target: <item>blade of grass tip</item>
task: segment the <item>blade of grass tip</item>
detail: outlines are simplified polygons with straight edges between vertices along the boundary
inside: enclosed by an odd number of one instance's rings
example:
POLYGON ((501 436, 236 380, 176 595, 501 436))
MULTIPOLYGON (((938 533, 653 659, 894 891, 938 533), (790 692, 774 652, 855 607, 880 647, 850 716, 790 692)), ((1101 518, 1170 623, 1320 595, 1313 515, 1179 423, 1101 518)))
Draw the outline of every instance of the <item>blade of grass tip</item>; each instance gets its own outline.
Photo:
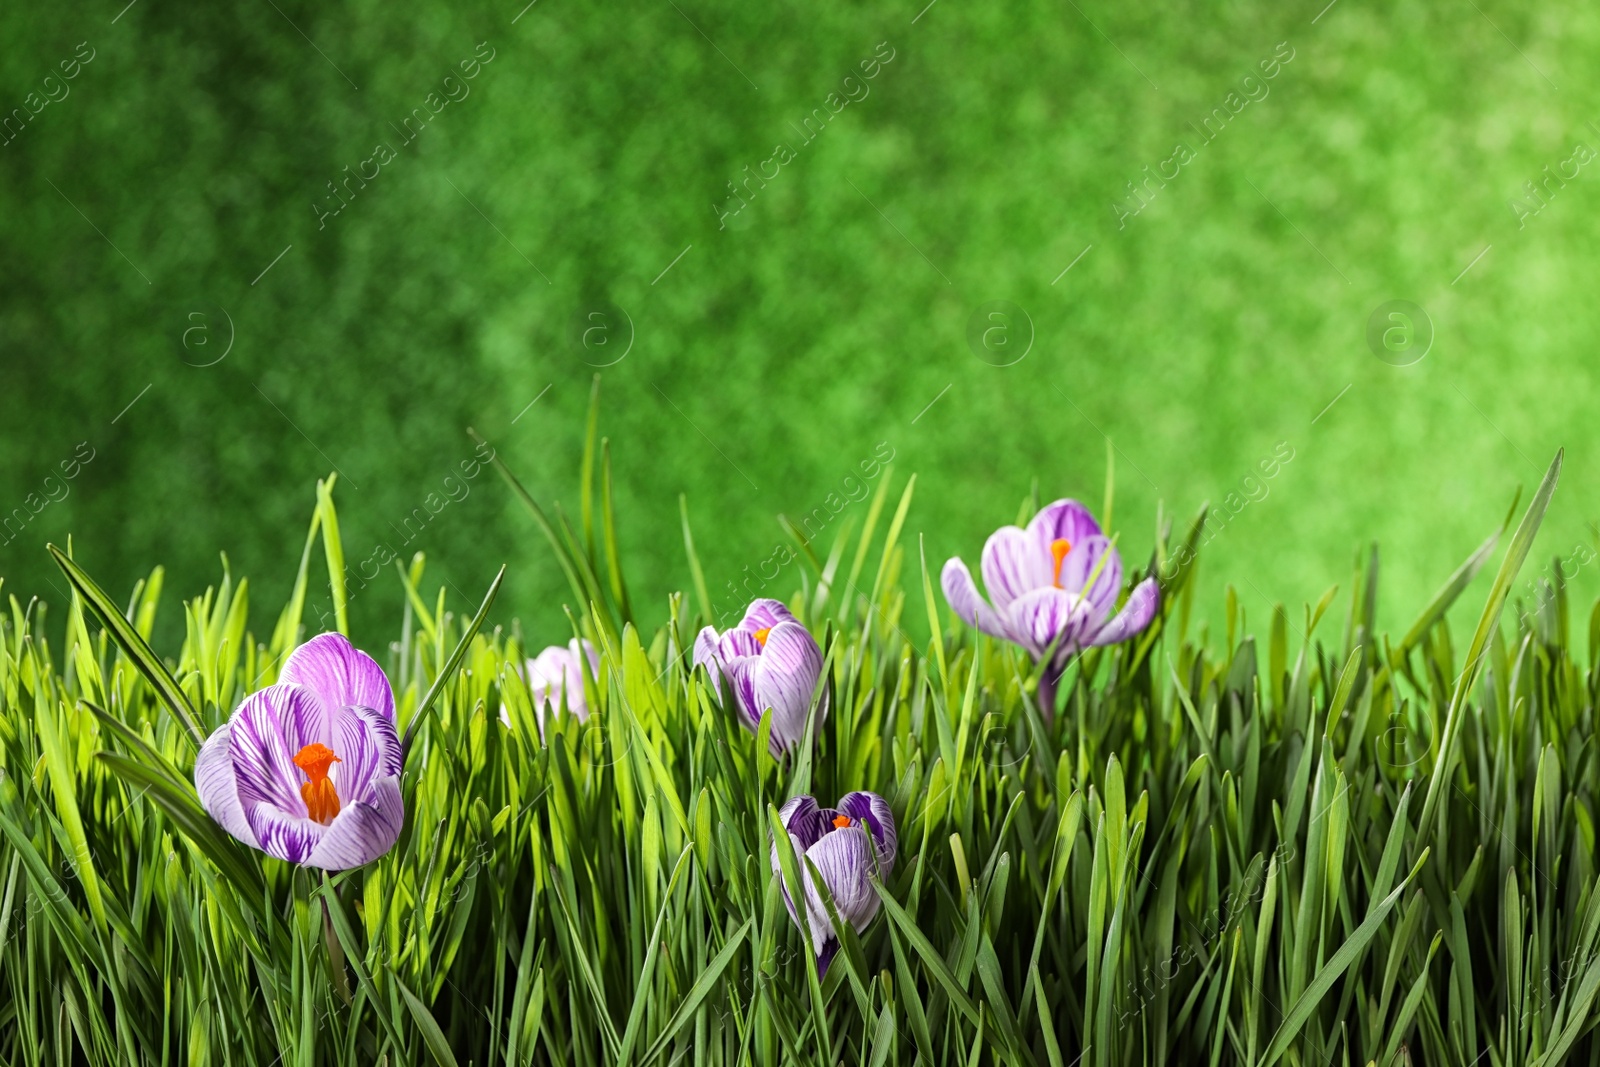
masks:
POLYGON ((91 577, 68 556, 51 543, 46 547, 73 587, 92 610, 115 642, 151 686, 162 701, 184 727, 197 749, 205 741, 205 732, 188 697, 165 664, 117 607, 91 577))
POLYGON ((624 624, 633 622, 630 603, 620 559, 613 504, 611 461, 609 439, 602 439, 602 485, 602 531, 605 554, 612 590, 617 602, 620 616, 624 624))
MULTIPOLYGON (((511 471, 496 451, 490 460, 517 497, 529 511, 554 552, 578 604, 588 603, 590 596, 580 579, 574 563, 556 530, 542 508, 511 471)), ((472 440, 480 445, 487 445, 486 440, 470 427, 467 432, 472 440)))
MULTIPOLYGON (((1110 437, 1105 437, 1106 467, 1104 502, 1102 512, 1102 519, 1105 529, 1113 529, 1113 511, 1115 478, 1114 447, 1110 437)), ((1083 588, 1088 588, 1087 583, 1083 588)))
POLYGON ((938 608, 934 595, 926 563, 925 545, 923 536, 919 533, 918 537, 922 584, 930 629, 931 641, 940 675, 941 686, 945 693, 947 702, 951 699, 950 685, 938 608))
POLYGON ((443 690, 453 677, 472 641, 479 631, 494 601, 506 573, 506 566, 502 565, 490 586, 480 607, 443 668, 419 705, 404 735, 402 746, 405 756, 409 756, 413 739, 443 690))
POLYGON ((795 543, 799 557, 805 560, 816 574, 820 575, 824 565, 822 559, 818 557, 812 545, 811 538, 785 514, 780 513, 775 518, 780 527, 795 543))
POLYGON ((1530 550, 1559 479, 1564 451, 1559 449, 1510 542, 1467 654, 1466 665, 1458 680, 1448 708, 1439 746, 1439 756, 1431 775, 1418 827, 1416 846, 1420 851, 1431 839, 1433 821, 1440 799, 1441 789, 1453 770, 1462 711, 1468 694, 1475 684, 1491 637, 1498 627, 1498 621, 1514 580, 1530 550))
POLYGON ((584 445, 580 469, 580 504, 581 520, 587 552, 591 559, 596 558, 593 512, 593 488, 600 399, 601 376, 597 372, 592 379, 590 399, 586 417, 584 445))
POLYGON ((857 544, 857 550, 845 586, 853 593, 846 602, 846 610, 840 615, 841 627, 847 627, 855 599, 854 593, 858 588, 858 582, 871 546, 873 535, 887 499, 891 478, 886 476, 881 480, 878 490, 873 495, 857 544))
POLYGON ((332 597, 338 631, 347 636, 349 632, 348 620, 346 574, 342 545, 332 493, 336 475, 331 475, 326 481, 319 481, 317 488, 318 509, 322 519, 322 535, 329 576, 330 593, 332 597))
POLYGON ((281 656, 296 643, 302 618, 307 590, 309 562, 313 548, 320 530, 322 516, 320 508, 315 508, 297 572, 295 581, 289 602, 285 607, 274 630, 271 647, 275 656, 281 656))
POLYGON ((556 527, 566 543, 586 592, 584 603, 588 605, 591 614, 596 620, 596 625, 619 635, 621 629, 611 617, 606 596, 595 568, 597 561, 593 556, 585 553, 559 502, 553 506, 556 527))
POLYGON ((1505 524, 1490 535, 1451 575, 1407 631, 1395 651, 1401 657, 1407 656, 1446 613, 1460 595, 1467 587, 1491 555, 1505 529, 1505 524))
POLYGON ((715 625, 717 620, 714 615, 704 575, 695 547, 688 514, 686 494, 680 493, 679 498, 681 523, 686 553, 696 594, 699 601, 704 623, 715 625))
POLYGON ((436 642, 438 637, 435 617, 428 609, 418 590, 411 574, 405 566, 397 559, 395 563, 408 602, 416 615, 425 641, 430 644, 436 642))
POLYGON ((876 606, 902 527, 914 493, 917 475, 913 474, 908 480, 884 541, 883 550, 869 602, 869 607, 876 606))

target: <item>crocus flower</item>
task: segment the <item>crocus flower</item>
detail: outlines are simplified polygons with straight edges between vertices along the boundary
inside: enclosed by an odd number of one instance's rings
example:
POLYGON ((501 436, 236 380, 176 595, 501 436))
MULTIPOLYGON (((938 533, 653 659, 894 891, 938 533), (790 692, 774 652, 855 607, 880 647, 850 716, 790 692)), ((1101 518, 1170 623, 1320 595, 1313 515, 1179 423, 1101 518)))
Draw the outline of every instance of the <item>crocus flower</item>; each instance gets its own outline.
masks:
MULTIPOLYGON (((849 922, 858 933, 864 931, 879 911, 880 899, 871 883, 872 877, 885 878, 892 872, 897 852, 897 837, 893 815, 887 802, 875 793, 860 791, 845 794, 833 808, 821 808, 812 796, 800 796, 787 801, 778 813, 794 848, 805 890, 806 918, 821 972, 825 972, 840 944, 826 907, 805 860, 814 864, 841 920, 849 922)), ((773 843, 770 860, 773 871, 782 876, 777 842, 773 843)), ((799 913, 785 886, 784 893, 790 916, 799 925, 799 913)))
POLYGON ((338 633, 325 633, 301 645, 288 657, 277 683, 245 697, 230 719, 207 738, 195 762, 195 782, 204 808, 230 835, 272 856, 309 867, 339 870, 365 865, 386 853, 398 838, 405 818, 399 782, 403 752, 396 732, 393 690, 379 665, 338 633))
POLYGON ((696 639, 693 663, 705 666, 720 697, 722 679, 726 677, 746 728, 757 733, 764 710, 771 709, 773 718, 768 742, 775 758, 803 741, 812 696, 823 667, 823 657, 817 642, 779 600, 759 598, 751 603, 740 625, 719 635, 713 627, 705 626, 696 639))
POLYGON ((991 604, 982 598, 964 561, 952 557, 944 566, 940 581, 949 604, 963 619, 989 635, 1018 644, 1040 661, 1048 654, 1052 658, 1041 678, 1041 703, 1050 711, 1055 683, 1071 657, 1084 648, 1118 643, 1146 629, 1156 614, 1160 595, 1154 577, 1137 584, 1120 612, 1111 614, 1123 584, 1122 559, 1085 506, 1066 498, 1042 508, 1025 529, 1010 525, 1000 528, 987 540, 982 557, 981 570, 991 604))
MULTIPOLYGON (((548 646, 536 657, 525 661, 526 680, 529 687, 541 737, 544 732, 545 713, 559 711, 563 705, 581 722, 587 720, 588 712, 583 676, 582 658, 587 658, 591 677, 599 677, 599 659, 593 644, 586 639, 580 640, 574 639, 565 646, 548 646)), ((508 709, 502 706, 500 718, 507 726, 512 725, 508 709)))

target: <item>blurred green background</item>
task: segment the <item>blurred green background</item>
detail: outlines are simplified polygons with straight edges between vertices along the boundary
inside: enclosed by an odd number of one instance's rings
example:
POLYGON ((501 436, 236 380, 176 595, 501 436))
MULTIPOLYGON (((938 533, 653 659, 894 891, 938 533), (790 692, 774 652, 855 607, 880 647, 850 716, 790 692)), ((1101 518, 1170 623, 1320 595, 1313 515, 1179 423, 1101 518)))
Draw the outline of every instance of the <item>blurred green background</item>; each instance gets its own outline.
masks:
MULTIPOLYGON (((1103 0, 987 7, 945 0, 824 6, 647 0, 598 10, 559 1, 406 5, 265 0, 219 5, 11 5, 1 15, 0 104, 11 117, 0 152, 0 504, 13 519, 0 540, 6 591, 61 601, 65 589, 42 547, 72 535, 80 559, 120 596, 157 562, 182 596, 217 579, 222 551, 272 610, 288 592, 320 477, 337 468, 342 529, 353 568, 383 547, 428 553, 428 577, 474 603, 499 562, 512 563, 504 603, 538 634, 560 639, 567 589, 532 524, 492 472, 450 483, 479 429, 538 497, 574 508, 589 383, 599 369, 628 569, 643 617, 660 619, 669 590, 689 587, 676 508, 685 492, 712 590, 767 561, 784 537, 774 519, 848 499, 861 464, 892 453, 896 478, 919 475, 910 531, 924 533, 929 559, 969 558, 1032 490, 1102 501, 1107 436, 1117 449, 1116 525, 1133 560, 1147 556, 1158 507, 1184 521, 1204 502, 1247 501, 1205 551, 1201 585, 1213 620, 1230 580, 1258 623, 1275 599, 1296 605, 1349 578, 1354 553, 1374 539, 1384 547, 1383 621, 1400 628, 1564 445, 1568 461, 1539 557, 1571 553, 1600 511, 1594 354, 1599 113, 1589 76, 1600 40, 1600 10, 1571 3, 1235 3, 1138 11, 1103 0), (1395 367, 1368 349, 1368 317, 1391 299, 1421 305, 1435 334, 1424 359, 1395 367), (1250 482, 1261 461, 1288 454, 1271 479, 1250 482)), ((402 594, 386 576, 352 602, 358 637, 393 635, 402 594)), ((1600 566, 1586 565, 1576 583, 1592 594, 1600 566)), ((852 502, 831 523, 865 517, 852 502)))

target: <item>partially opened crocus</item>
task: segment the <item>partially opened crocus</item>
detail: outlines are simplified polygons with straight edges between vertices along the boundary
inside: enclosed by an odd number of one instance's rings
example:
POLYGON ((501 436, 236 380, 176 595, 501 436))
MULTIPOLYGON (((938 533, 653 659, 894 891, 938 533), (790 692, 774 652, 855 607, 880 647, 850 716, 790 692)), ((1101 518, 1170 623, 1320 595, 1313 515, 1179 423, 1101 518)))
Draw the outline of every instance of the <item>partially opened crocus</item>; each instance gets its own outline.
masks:
MULTIPOLYGON (((831 808, 820 807, 812 796, 800 796, 787 801, 778 813, 794 848, 805 890, 806 919, 821 972, 825 972, 841 944, 806 860, 815 866, 841 920, 850 923, 857 933, 863 932, 877 914, 881 902, 871 880, 886 878, 893 870, 897 852, 897 836, 893 815, 887 802, 876 793, 861 791, 847 793, 831 808)), ((785 885, 784 893, 789 912, 796 924, 801 923, 797 908, 785 885)), ((779 852, 774 840, 770 860, 773 871, 781 876, 779 852)))
MULTIPOLYGON (((543 736, 546 714, 560 711, 563 706, 581 722, 587 720, 588 714, 582 659, 587 658, 590 677, 599 678, 599 660, 595 647, 586 639, 574 639, 565 646, 549 646, 525 664, 526 677, 541 737, 543 736)), ((509 710, 502 705, 500 718, 507 726, 511 725, 509 710)))
POLYGON ((278 859, 333 871, 357 867, 379 858, 393 846, 404 824, 404 808, 400 787, 402 748, 395 726, 394 698, 389 682, 377 663, 339 634, 327 632, 305 643, 291 653, 276 683, 246 697, 228 720, 205 740, 195 763, 195 781, 204 809, 235 838, 278 859))
POLYGON ((1122 586, 1123 568, 1120 556, 1089 511, 1077 501, 1063 498, 1041 509, 1025 528, 1003 526, 987 540, 980 565, 989 601, 980 596, 965 562, 953 557, 944 566, 940 580, 947 599, 959 616, 987 634, 1019 645, 1037 660, 1050 659, 1040 677, 1040 702, 1047 712, 1052 711, 1054 688, 1069 659, 1083 649, 1122 642, 1144 630, 1156 615, 1160 596, 1155 578, 1147 578, 1135 587, 1120 611, 1113 613, 1122 586))
POLYGON ((769 708, 773 714, 768 744, 775 758, 803 741, 813 695, 823 667, 823 656, 815 639, 781 602, 770 598, 753 600, 739 625, 720 634, 711 626, 704 627, 696 639, 693 662, 706 667, 720 700, 722 679, 727 680, 743 725, 752 732, 758 732, 763 713, 769 708))

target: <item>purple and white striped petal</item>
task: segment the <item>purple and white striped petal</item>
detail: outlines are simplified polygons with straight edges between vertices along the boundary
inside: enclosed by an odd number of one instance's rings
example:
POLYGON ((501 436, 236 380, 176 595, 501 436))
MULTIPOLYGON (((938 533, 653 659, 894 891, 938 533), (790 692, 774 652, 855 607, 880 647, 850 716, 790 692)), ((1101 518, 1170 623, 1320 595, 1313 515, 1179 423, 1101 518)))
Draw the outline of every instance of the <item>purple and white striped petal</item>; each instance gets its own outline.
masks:
POLYGON ((758 732, 760 720, 765 708, 758 695, 756 679, 759 662, 758 657, 745 657, 726 664, 725 675, 745 727, 753 732, 758 732))
POLYGON ((802 743, 814 692, 824 663, 821 650, 808 630, 797 622, 781 622, 770 631, 757 662, 755 685, 757 703, 763 708, 771 707, 773 714, 771 741, 775 753, 802 743))
POLYGON ((1012 602, 1028 592, 1051 584, 1053 576, 1053 561, 1047 550, 1042 553, 1035 540, 1019 527, 1008 526, 998 529, 986 542, 982 555, 981 569, 986 589, 993 606, 1002 617, 1008 616, 1008 609, 1012 602))
POLYGON ((307 808, 301 794, 302 772, 291 762, 295 753, 288 749, 287 724, 292 717, 307 715, 307 705, 315 709, 317 702, 313 694, 297 685, 278 684, 265 688, 245 698, 231 719, 229 750, 235 774, 238 799, 247 819, 260 837, 260 831, 251 815, 252 808, 265 805, 298 819, 306 819, 307 808))
POLYGON ((718 634, 714 627, 708 625, 702 628, 695 640, 691 665, 698 667, 704 666, 712 679, 714 689, 720 688, 721 680, 721 671, 717 656, 718 644, 718 634))
POLYGON ((1036 658, 1042 656, 1049 649, 1075 651, 1085 631, 1099 621, 1092 606, 1075 595, 1064 590, 1048 586, 1026 594, 1011 605, 1009 623, 1016 640, 1036 658))
POLYGON ((753 631, 734 629, 722 634, 717 643, 717 654, 724 664, 738 658, 759 655, 763 646, 753 631))
MULTIPOLYGON (((876 916, 881 901, 870 883, 875 869, 874 845, 866 826, 854 823, 847 827, 834 829, 806 851, 803 857, 815 865, 841 919, 851 924, 859 934, 876 916)), ((823 938, 817 935, 833 936, 833 928, 815 881, 807 868, 804 873, 808 910, 814 937, 819 945, 823 938)))
POLYGON ((329 778, 343 804, 363 795, 375 780, 399 776, 403 764, 401 743, 393 722, 369 709, 353 707, 346 710, 336 721, 336 733, 331 747, 340 760, 330 768, 329 778))
POLYGON ((382 856, 392 848, 404 825, 404 806, 397 776, 374 779, 361 799, 345 805, 302 861, 305 865, 330 870, 341 870, 364 865, 382 856))
POLYGON ((980 595, 967 565, 959 558, 953 557, 945 564, 941 574, 941 586, 949 604, 964 621, 991 636, 1006 640, 1011 639, 999 615, 980 595))
POLYGON ((346 637, 337 633, 324 633, 296 648, 285 664, 278 681, 303 685, 317 695, 330 715, 333 710, 349 706, 368 707, 392 721, 396 717, 393 692, 384 673, 371 656, 353 647, 346 637))
POLYGON ((1028 531, 1038 546, 1042 558, 1051 559, 1051 544, 1058 539, 1066 539, 1074 548, 1089 538, 1102 535, 1101 527, 1084 505, 1073 499, 1060 499, 1042 508, 1028 524, 1028 531))
POLYGON ((1152 577, 1144 580, 1135 587, 1121 611, 1085 643, 1096 646, 1118 643, 1143 631, 1153 621, 1159 606, 1159 589, 1156 579, 1152 577))
POLYGON ((773 628, 784 622, 797 622, 794 616, 781 601, 769 598, 759 598, 751 602, 738 628, 753 634, 757 630, 773 628))
POLYGON ((207 737, 197 756, 194 776, 199 797, 207 813, 232 836, 255 848, 260 847, 247 821, 239 798, 234 767, 230 750, 231 723, 225 723, 207 737))
MULTIPOLYGON (((831 828, 831 820, 826 816, 813 797, 803 794, 788 801, 779 809, 780 821, 795 841, 797 850, 808 848, 823 836, 831 828)), ((774 844, 773 858, 776 863, 777 852, 774 844)))
MULTIPOLYGON (((797 857, 806 897, 806 923, 823 973, 838 949, 838 938, 821 895, 824 888, 831 897, 839 917, 860 932, 874 919, 880 903, 872 878, 888 876, 894 862, 897 839, 892 811, 882 797, 869 792, 846 793, 836 808, 819 808, 812 796, 791 798, 779 812, 797 857), (807 861, 817 869, 814 877, 807 861), (835 821, 843 814, 843 826, 835 821)), ((785 884, 781 885, 790 916, 798 925, 802 920, 785 884)), ((770 851, 771 870, 782 878, 778 848, 775 840, 770 851)))
POLYGON ((839 811, 866 825, 871 832, 877 851, 878 861, 882 869, 882 877, 892 872, 897 855, 897 832, 892 812, 886 800, 877 794, 865 791, 856 791, 845 795, 838 803, 839 811))
POLYGON ((310 856, 328 828, 306 817, 297 817, 265 802, 245 805, 246 816, 262 850, 273 857, 295 863, 303 863, 310 856))
POLYGON ((1106 538, 1097 534, 1073 543, 1070 550, 1063 559, 1058 583, 1060 588, 1088 600, 1099 618, 1108 617, 1122 588, 1123 568, 1119 553, 1106 538), (1092 574, 1094 578, 1092 588, 1085 592, 1084 586, 1092 574))

